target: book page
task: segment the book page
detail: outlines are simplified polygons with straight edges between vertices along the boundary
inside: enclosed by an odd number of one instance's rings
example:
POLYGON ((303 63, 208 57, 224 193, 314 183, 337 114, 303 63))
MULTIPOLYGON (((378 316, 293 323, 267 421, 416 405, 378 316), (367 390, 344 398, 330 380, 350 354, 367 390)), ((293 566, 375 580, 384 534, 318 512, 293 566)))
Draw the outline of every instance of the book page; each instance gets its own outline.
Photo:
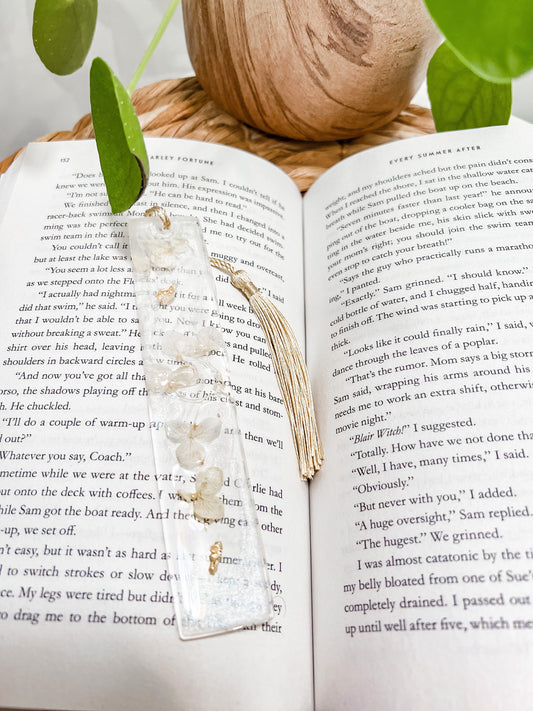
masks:
POLYGON ((533 346, 531 308, 533 301, 533 159, 531 129, 518 126, 432 136, 394 143, 344 161, 316 184, 305 198, 307 349, 325 445, 326 464, 312 487, 312 549, 317 709, 356 708, 384 711, 400 708, 416 710, 525 708, 532 692, 533 566, 533 488, 531 476, 533 449, 533 346))
MULTIPOLYGON (((244 297, 229 284, 226 275, 216 272, 223 336, 227 343, 233 387, 262 537, 274 605, 274 617, 253 629, 185 643, 178 638, 161 524, 158 482, 155 477, 125 215, 111 217, 93 141, 31 145, 25 153, 0 231, 2 324, 0 399, 0 706, 85 709, 211 709, 222 696, 227 709, 309 709, 312 699, 308 492, 299 478, 292 440, 262 332, 244 297)), ((169 139, 150 139, 151 177, 148 191, 131 213, 138 214, 157 203, 171 215, 195 215, 201 220, 209 253, 246 269, 256 284, 278 304, 303 340, 301 197, 293 182, 269 163, 233 148, 169 139)), ((228 525, 240 526, 238 501, 224 501, 228 525)))

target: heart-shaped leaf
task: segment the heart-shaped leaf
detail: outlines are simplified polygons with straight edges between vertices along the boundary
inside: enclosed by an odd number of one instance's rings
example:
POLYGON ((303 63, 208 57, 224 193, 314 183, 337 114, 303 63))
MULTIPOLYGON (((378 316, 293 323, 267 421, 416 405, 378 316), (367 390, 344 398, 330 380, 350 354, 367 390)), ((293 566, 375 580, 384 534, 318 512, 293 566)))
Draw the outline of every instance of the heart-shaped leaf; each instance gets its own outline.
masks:
POLYGON ((520 75, 533 68, 533 0, 425 0, 428 9, 435 22, 455 51, 476 73, 490 81, 507 81, 520 75))
POLYGON ((34 8, 32 33, 34 46, 39 57, 48 70, 56 74, 63 75, 70 74, 81 67, 90 48, 95 29, 98 5, 97 0, 36 0, 34 8))
POLYGON ((471 71, 456 55, 446 42, 437 49, 428 66, 427 79, 428 92, 431 103, 431 107, 437 131, 445 131, 504 124, 508 122, 511 111, 512 97, 511 83, 496 83, 487 81, 471 71))
POLYGON ((90 97, 93 124, 100 161, 109 199, 113 213, 121 212, 129 208, 142 194, 147 184, 149 171, 148 158, 140 125, 131 100, 126 90, 106 63, 100 58, 94 58, 90 73, 90 97))

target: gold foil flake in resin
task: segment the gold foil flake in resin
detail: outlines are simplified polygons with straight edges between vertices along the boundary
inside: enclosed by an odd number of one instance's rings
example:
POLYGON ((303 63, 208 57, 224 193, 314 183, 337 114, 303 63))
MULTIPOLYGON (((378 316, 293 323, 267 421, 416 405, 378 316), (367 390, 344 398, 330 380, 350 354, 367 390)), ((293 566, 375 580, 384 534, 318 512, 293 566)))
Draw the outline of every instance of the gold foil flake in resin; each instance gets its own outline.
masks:
POLYGON ((166 288, 162 288, 157 291, 156 297, 161 306, 166 306, 171 304, 175 298, 176 294, 176 288, 174 284, 172 284, 166 288))
POLYGON ((222 557, 223 545, 221 541, 217 541, 210 547, 209 564, 209 575, 215 575, 222 557))

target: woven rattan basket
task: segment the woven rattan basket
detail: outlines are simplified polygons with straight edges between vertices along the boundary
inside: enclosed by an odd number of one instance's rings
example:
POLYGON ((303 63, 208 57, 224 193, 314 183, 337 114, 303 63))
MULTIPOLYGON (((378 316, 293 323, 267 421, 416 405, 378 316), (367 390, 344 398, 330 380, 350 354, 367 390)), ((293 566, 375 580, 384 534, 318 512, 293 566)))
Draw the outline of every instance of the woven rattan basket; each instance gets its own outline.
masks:
MULTIPOLYGON (((303 193, 323 172, 343 158, 370 147, 396 140, 434 132, 434 124, 429 110, 411 105, 387 126, 355 139, 320 143, 314 142, 303 142, 273 137, 246 126, 223 111, 209 99, 195 78, 161 81, 136 90, 132 97, 145 135, 186 138, 229 145, 254 153, 278 165, 294 180, 303 193)), ((71 130, 54 132, 39 139, 43 141, 87 139, 93 137, 90 115, 85 115, 71 130)), ((0 173, 5 172, 18 152, 0 162, 0 173)))

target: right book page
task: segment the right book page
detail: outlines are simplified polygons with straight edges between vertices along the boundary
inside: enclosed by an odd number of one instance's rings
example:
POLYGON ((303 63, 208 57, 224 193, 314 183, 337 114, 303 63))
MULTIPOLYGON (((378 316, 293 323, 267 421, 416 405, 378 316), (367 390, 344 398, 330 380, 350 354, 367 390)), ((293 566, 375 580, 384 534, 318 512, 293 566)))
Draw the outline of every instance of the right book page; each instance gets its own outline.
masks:
POLYGON ((533 691, 533 476, 533 261, 533 129, 526 124, 428 136, 372 149, 338 164, 313 186, 305 199, 307 352, 327 460, 312 486, 311 503, 316 709, 443 711, 500 711, 527 707, 533 691))

